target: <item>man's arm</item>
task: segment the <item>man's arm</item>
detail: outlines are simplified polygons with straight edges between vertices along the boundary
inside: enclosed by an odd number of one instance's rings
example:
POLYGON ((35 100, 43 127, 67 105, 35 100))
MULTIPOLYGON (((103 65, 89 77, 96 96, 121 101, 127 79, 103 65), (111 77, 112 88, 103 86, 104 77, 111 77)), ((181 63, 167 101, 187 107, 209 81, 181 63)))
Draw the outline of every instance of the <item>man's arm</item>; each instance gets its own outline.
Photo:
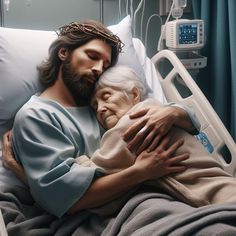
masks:
POLYGON ((196 114, 192 108, 188 106, 184 105, 173 103, 168 104, 173 107, 180 108, 180 110, 179 110, 182 114, 182 115, 180 114, 178 115, 179 119, 183 118, 182 121, 177 121, 176 127, 182 128, 189 132, 189 133, 196 134, 200 131, 201 125, 196 115, 196 114), (185 123, 182 123, 183 122, 185 123))
MULTIPOLYGON (((90 186, 81 198, 76 201, 76 202, 68 211, 69 214, 72 214, 84 209, 95 208, 103 205, 121 196, 140 184, 145 181, 158 178, 171 173, 177 173, 185 170, 186 168, 181 162, 188 159, 189 155, 186 153, 177 156, 173 153, 183 144, 183 140, 179 140, 173 144, 169 148, 168 146, 170 138, 166 137, 160 144, 157 149, 149 153, 145 151, 140 154, 137 158, 135 163, 130 167, 117 173, 98 178, 93 181, 90 186)), ((16 172, 20 171, 20 172, 24 174, 23 168, 16 162, 12 153, 7 151, 3 154, 7 156, 3 158, 6 160, 10 158, 10 169, 16 172), (14 168, 18 165, 19 168, 14 168)), ((9 149, 10 145, 9 138, 5 137, 2 145, 9 149)), ((79 181, 79 179, 73 179, 67 183, 68 189, 70 184, 74 186, 74 181, 79 181)), ((79 169, 79 167, 74 167, 79 169)))
POLYGON ((199 128, 200 124, 197 128, 194 124, 199 124, 197 118, 194 116, 194 112, 190 113, 191 110, 186 111, 185 107, 169 104, 161 107, 153 105, 150 105, 143 109, 129 116, 132 119, 142 117, 138 121, 133 124, 124 134, 124 139, 127 143, 129 150, 138 154, 147 148, 150 152, 157 146, 163 136, 164 137, 168 133, 172 126, 176 126, 182 128, 191 133, 195 130, 199 128), (191 122, 196 119, 195 123, 191 122), (190 118, 189 114, 192 116, 190 118))
POLYGON ((183 140, 179 140, 173 144, 169 148, 168 145, 170 138, 166 137, 161 142, 157 149, 149 153, 146 151, 142 152, 137 158, 135 164, 119 172, 101 177, 93 181, 91 185, 81 199, 75 204, 71 207, 68 213, 73 214, 80 210, 98 207, 111 201, 121 196, 140 184, 147 180, 156 179, 169 174, 184 171, 186 168, 181 162, 189 158, 189 154, 185 153, 177 156, 174 154, 179 147, 183 144, 183 140))

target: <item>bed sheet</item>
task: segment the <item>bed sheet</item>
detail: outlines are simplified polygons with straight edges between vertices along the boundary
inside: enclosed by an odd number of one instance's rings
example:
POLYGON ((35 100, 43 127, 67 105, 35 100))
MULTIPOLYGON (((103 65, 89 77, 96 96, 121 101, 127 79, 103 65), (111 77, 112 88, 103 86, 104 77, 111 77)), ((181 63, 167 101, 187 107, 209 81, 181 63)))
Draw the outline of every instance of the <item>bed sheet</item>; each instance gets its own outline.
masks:
MULTIPOLYGON (((104 236, 122 236, 133 235, 137 236, 150 235, 157 236, 161 235, 176 236, 184 236, 193 235, 197 236, 210 235, 224 236, 227 235, 236 235, 236 225, 235 221, 236 215, 236 204, 221 204, 195 208, 184 203, 176 200, 170 196, 150 188, 141 187, 132 195, 125 199, 123 203, 117 211, 110 215, 97 214, 93 213, 94 208, 88 211, 83 211, 74 215, 65 215, 61 218, 57 218, 40 209, 34 202, 29 193, 24 189, 15 186, 14 188, 6 188, 0 191, 0 203, 9 236, 24 236, 28 235, 49 236, 82 235, 95 236, 99 235, 104 236)), ((115 201, 108 204, 110 209, 112 207, 118 208, 115 201)), ((94 210, 101 212, 98 208, 94 210)))

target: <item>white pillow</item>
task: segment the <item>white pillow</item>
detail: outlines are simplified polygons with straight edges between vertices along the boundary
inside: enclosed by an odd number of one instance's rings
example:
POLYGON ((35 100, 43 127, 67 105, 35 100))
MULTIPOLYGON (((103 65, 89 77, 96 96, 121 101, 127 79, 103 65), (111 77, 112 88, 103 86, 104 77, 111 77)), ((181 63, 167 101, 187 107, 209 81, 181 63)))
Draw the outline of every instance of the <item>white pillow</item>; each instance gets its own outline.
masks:
MULTIPOLYGON (((51 31, 26 30, 20 29, 0 28, 0 138, 3 133, 11 128, 15 114, 20 108, 32 95, 41 90, 41 87, 38 80, 36 67, 47 57, 49 45, 56 37, 56 33, 51 31)), ((140 77, 145 79, 144 73, 136 54, 132 40, 132 33, 130 16, 126 16, 118 25, 113 25, 109 27, 112 32, 118 35, 125 44, 123 50, 125 51, 119 57, 118 64, 123 64, 132 67, 140 77)))
POLYGON ((108 26, 108 27, 113 33, 117 34, 125 45, 122 51, 119 55, 118 63, 117 64, 121 65, 125 65, 131 67, 139 76, 144 81, 146 80, 144 71, 140 63, 137 55, 134 46, 132 38, 132 24, 130 16, 128 14, 119 24, 108 26))
POLYGON ((152 89, 150 94, 149 95, 155 98, 162 103, 165 104, 167 101, 162 88, 161 85, 160 81, 157 75, 156 68, 152 61, 150 59, 146 54, 146 50, 144 45, 143 44, 140 39, 136 38, 133 38, 132 40, 134 45, 135 51, 136 49, 138 59, 144 71, 146 79, 146 82, 151 89, 152 89))
POLYGON ((0 28, 0 84, 1 82, 0 91, 0 135, 11 127, 15 113, 31 96, 33 94, 41 89, 37 76, 36 66, 41 62, 48 53, 48 45, 54 40, 56 36, 53 32, 30 30, 0 28))

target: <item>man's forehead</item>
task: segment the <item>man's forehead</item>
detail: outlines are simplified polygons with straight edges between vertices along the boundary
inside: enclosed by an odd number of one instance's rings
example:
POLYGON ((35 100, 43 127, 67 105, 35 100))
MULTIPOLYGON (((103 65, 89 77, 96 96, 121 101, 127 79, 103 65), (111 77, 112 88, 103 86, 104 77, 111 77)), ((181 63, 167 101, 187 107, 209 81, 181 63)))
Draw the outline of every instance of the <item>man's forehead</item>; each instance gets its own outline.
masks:
POLYGON ((92 50, 98 53, 102 56, 108 61, 111 62, 112 47, 106 42, 100 39, 95 39, 91 40, 87 43, 84 46, 84 48, 88 50, 92 50))
POLYGON ((101 39, 93 39, 89 41, 85 44, 83 45, 86 47, 97 48, 101 48, 105 50, 109 50, 107 51, 111 52, 112 48, 110 44, 109 44, 105 41, 101 39))

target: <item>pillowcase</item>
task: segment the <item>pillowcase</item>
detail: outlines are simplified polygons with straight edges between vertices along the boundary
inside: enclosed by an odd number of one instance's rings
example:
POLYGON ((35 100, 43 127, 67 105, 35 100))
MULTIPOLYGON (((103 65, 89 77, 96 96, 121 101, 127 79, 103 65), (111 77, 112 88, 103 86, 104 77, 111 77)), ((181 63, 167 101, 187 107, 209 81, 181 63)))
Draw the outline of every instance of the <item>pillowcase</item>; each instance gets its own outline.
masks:
POLYGON ((122 20, 121 20, 119 24, 115 25, 108 26, 108 30, 109 28, 113 33, 118 35, 125 46, 124 46, 122 51, 119 55, 118 61, 117 64, 131 67, 139 76, 145 83, 146 78, 145 77, 145 73, 142 66, 141 65, 135 50, 132 38, 132 24, 130 16, 128 15, 122 20))
POLYGON ((0 137, 7 130, 11 128, 15 114, 18 110, 31 96, 33 94, 41 90, 41 87, 38 80, 36 66, 48 55, 48 47, 52 41, 56 38, 56 34, 52 32, 31 30, 0 28, 0 84, 1 82, 0 91, 0 137))
MULTIPOLYGON (((42 89, 38 80, 37 71, 36 67, 48 56, 48 49, 52 41, 57 37, 55 32, 51 31, 28 30, 5 28, 0 27, 0 108, 0 137, 8 130, 12 127, 15 114, 28 99, 34 94, 42 89)), ((120 54, 117 63, 132 67, 141 78, 145 80, 144 72, 139 62, 132 40, 132 33, 131 20, 130 16, 126 16, 120 23, 108 27, 112 32, 118 35, 125 45, 123 49, 124 52, 120 54)))
POLYGON ((135 51, 136 49, 138 59, 144 71, 146 79, 147 86, 150 88, 152 88, 149 93, 149 97, 153 97, 163 104, 167 103, 166 96, 165 98, 164 92, 161 85, 160 80, 158 77, 155 65, 153 63, 150 59, 146 54, 146 50, 145 47, 140 39, 137 38, 133 38, 132 40, 134 45, 135 51))

